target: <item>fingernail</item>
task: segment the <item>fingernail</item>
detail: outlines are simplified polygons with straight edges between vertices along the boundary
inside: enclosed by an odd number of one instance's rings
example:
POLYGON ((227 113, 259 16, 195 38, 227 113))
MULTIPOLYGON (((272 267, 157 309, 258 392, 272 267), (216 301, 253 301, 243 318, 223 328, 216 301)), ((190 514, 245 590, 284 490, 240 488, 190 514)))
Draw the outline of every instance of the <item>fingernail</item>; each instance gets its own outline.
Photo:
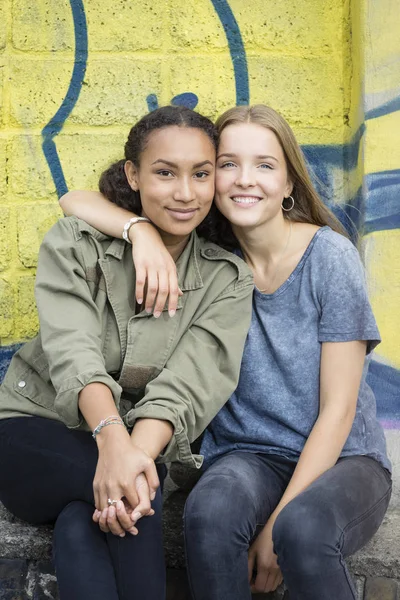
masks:
POLYGON ((137 535, 138 531, 137 529, 133 528, 128 530, 131 535, 137 535))
POLYGON ((156 494, 157 493, 153 491, 150 495, 150 499, 153 500, 155 499, 156 494))
POLYGON ((176 311, 174 310, 169 310, 169 316, 172 317, 176 314, 176 311))
POLYGON ((159 318, 159 317, 161 314, 161 312, 159 311, 157 311, 153 313, 153 315, 155 318, 159 318))
POLYGON ((119 501, 117 501, 116 507, 118 512, 120 512, 123 508, 123 503, 120 499, 119 501))
POLYGON ((108 509, 106 508, 102 510, 101 516, 103 516, 104 518, 108 515, 107 514, 108 509))
POLYGON ((137 303, 140 304, 142 304, 143 300, 142 298, 138 299, 137 298, 137 303))
POLYGON ((133 513, 132 518, 135 522, 136 521, 142 517, 142 514, 139 512, 134 512, 136 513, 133 513))
POLYGON ((108 512, 108 516, 112 518, 115 517, 115 508, 113 505, 109 507, 108 512))
POLYGON ((149 314, 152 312, 152 308, 150 307, 146 307, 145 310, 146 313, 149 314))
POLYGON ((125 533, 121 533, 120 535, 119 533, 119 537, 123 538, 124 536, 125 538, 125 533))
POLYGON ((155 512, 152 508, 149 513, 149 516, 153 516, 155 513, 155 512))

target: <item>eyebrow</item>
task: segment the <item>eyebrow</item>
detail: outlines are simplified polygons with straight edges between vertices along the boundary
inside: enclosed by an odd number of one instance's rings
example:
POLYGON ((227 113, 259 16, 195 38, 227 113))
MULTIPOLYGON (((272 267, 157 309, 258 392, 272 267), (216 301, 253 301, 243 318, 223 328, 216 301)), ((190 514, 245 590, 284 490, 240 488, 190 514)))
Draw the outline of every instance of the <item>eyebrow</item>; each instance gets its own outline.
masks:
MULTIPOLYGON (((271 155, 257 155, 256 158, 262 160, 267 159, 271 159, 277 162, 279 162, 279 160, 275 157, 271 155)), ((223 153, 219 155, 218 154, 217 159, 219 159, 222 157, 232 158, 236 158, 237 156, 236 154, 228 153, 223 153)))
MULTIPOLYGON (((171 167, 176 168, 180 168, 177 164, 161 158, 158 159, 151 164, 154 165, 160 163, 165 164, 171 167)), ((194 164, 192 168, 199 168, 206 165, 210 165, 213 166, 212 162, 208 160, 206 160, 199 163, 194 164)))

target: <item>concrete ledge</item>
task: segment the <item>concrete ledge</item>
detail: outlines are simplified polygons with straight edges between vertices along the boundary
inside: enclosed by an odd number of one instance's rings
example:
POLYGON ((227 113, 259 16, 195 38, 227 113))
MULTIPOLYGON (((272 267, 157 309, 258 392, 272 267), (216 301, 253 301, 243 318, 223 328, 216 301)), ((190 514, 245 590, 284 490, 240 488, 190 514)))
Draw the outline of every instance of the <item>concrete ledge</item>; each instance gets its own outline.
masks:
POLYGON ((400 509, 389 509, 379 530, 372 540, 360 551, 348 559, 348 563, 351 570, 353 572, 366 577, 380 577, 391 578, 400 580, 400 509))
MULTIPOLYGON (((58 600, 56 582, 51 563, 52 531, 51 526, 32 526, 12 516, 4 507, 0 505, 0 600, 37 600, 46 599, 58 600)), ((400 600, 400 541, 399 537, 400 525, 400 510, 390 510, 377 534, 366 547, 349 559, 348 563, 355 578, 358 591, 358 600, 400 600)), ((188 600, 188 594, 184 566, 184 553, 182 527, 182 515, 187 493, 176 489, 174 483, 169 480, 166 485, 164 511, 165 547, 168 570, 168 589, 167 600, 188 600)), ((254 596, 260 600, 285 600, 283 586, 274 594, 266 594, 254 596)))

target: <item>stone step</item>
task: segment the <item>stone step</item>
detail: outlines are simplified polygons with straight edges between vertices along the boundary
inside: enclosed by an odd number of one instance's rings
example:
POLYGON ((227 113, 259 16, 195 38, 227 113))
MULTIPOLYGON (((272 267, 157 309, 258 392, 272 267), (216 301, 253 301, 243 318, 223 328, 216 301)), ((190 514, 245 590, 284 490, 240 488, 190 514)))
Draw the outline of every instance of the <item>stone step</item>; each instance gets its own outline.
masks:
MULTIPOLYGON (((51 546, 52 528, 48 526, 32 526, 14 517, 0 504, 0 600, 57 600, 56 582, 51 562, 51 546)), ((389 510, 379 531, 373 539, 366 547, 349 559, 350 570, 356 578, 358 589, 358 600, 400 600, 399 584, 400 574, 400 510, 389 510)), ((165 547, 168 570, 168 593, 167 600, 189 600, 184 565, 182 526, 182 513, 187 493, 167 489, 164 509, 165 547)), ((274 594, 255 595, 253 599, 266 600, 283 600, 284 591, 282 587, 274 594)))

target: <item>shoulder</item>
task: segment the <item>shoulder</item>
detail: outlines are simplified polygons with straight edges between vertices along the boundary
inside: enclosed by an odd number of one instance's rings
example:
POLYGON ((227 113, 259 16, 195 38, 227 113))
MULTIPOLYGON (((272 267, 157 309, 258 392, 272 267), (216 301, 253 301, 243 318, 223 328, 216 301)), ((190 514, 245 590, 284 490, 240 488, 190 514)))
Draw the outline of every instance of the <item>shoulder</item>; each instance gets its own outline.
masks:
POLYGON ((357 251, 357 249, 351 241, 346 237, 340 233, 338 233, 329 227, 327 225, 326 227, 322 227, 316 232, 317 237, 315 246, 319 251, 324 252, 332 252, 335 254, 348 251, 348 250, 357 251))
POLYGON ((103 241, 110 240, 110 238, 94 228, 84 221, 74 216, 69 217, 65 217, 58 220, 49 230, 44 237, 45 240, 61 240, 68 239, 78 241, 87 236, 93 237, 99 241, 103 241))
POLYGON ((327 269, 335 265, 340 264, 352 263, 360 265, 361 261, 359 253, 357 249, 349 239, 326 226, 320 229, 316 232, 314 242, 311 253, 312 263, 321 263, 327 269))
POLYGON ((206 272, 215 272, 216 268, 222 269, 236 284, 253 285, 253 275, 246 263, 241 258, 217 245, 202 238, 197 237, 197 250, 199 258, 202 264, 202 269, 206 272))
POLYGON ((120 246, 118 254, 122 254, 125 246, 125 242, 121 240, 117 240, 110 237, 97 230, 84 221, 74 216, 59 219, 44 236, 41 249, 42 255, 46 250, 62 254, 70 257, 74 256, 82 260, 90 259, 95 260, 104 257, 106 251, 111 245, 116 246, 120 246))

